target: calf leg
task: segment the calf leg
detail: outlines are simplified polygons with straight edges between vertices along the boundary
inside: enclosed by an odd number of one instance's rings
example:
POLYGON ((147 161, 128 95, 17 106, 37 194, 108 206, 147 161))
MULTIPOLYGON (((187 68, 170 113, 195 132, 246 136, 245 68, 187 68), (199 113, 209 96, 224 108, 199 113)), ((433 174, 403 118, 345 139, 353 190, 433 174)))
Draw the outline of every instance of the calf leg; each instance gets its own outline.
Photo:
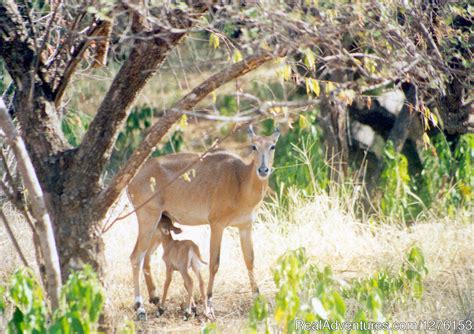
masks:
POLYGON ((240 240, 245 263, 247 268, 250 282, 251 289, 254 294, 256 294, 259 292, 258 287, 256 283, 254 272, 254 254, 252 236, 252 224, 248 224, 239 228, 240 240))
POLYGON ((165 309, 165 305, 168 289, 172 279, 173 270, 171 267, 167 266, 166 271, 166 278, 164 283, 163 292, 161 303, 158 308, 157 315, 157 316, 161 316, 164 313, 165 309))
POLYGON ((184 284, 188 294, 187 296, 185 313, 184 316, 184 320, 188 320, 191 315, 192 310, 193 298, 192 293, 193 295, 193 281, 191 277, 187 271, 182 271, 181 273, 183 278, 184 284))

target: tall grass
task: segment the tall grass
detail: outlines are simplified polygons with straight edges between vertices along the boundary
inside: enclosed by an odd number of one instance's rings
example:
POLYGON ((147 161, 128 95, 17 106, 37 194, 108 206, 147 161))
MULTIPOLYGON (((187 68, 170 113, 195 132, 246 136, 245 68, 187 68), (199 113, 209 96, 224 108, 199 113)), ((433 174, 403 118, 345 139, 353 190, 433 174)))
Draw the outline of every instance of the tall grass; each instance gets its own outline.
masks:
POLYGON ((288 209, 287 203, 296 192, 309 197, 322 194, 337 198, 344 205, 344 209, 366 220, 371 216, 379 221, 405 223, 455 215, 460 210, 471 212, 474 187, 474 135, 470 134, 463 135, 454 147, 449 147, 444 137, 440 134, 433 139, 433 143, 422 151, 423 170, 419 176, 409 175, 408 159, 401 153, 395 152, 390 142, 386 146, 384 153, 384 166, 374 196, 367 195, 363 182, 371 176, 365 174, 364 164, 357 170, 349 169, 349 174, 335 183, 332 179, 333 166, 327 159, 323 148, 324 144, 321 132, 315 124, 303 129, 296 121, 289 132, 278 144, 275 161, 276 168, 272 182, 279 200, 275 207, 288 209))

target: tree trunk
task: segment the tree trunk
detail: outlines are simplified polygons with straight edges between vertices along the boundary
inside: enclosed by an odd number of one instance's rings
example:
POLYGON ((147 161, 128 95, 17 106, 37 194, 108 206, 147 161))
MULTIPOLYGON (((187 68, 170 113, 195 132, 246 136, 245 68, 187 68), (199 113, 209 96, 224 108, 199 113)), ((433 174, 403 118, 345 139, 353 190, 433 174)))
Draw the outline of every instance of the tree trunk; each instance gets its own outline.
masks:
POLYGON ((59 306, 61 282, 59 261, 56 246, 51 219, 47 210, 46 205, 41 187, 26 148, 22 139, 18 134, 5 105, 0 97, 0 127, 3 131, 6 137, 6 141, 12 149, 17 160, 17 167, 19 172, 22 177, 25 187, 28 191, 28 201, 32 210, 32 214, 36 220, 36 230, 39 236, 39 241, 46 267, 47 278, 46 285, 53 310, 59 306))
MULTIPOLYGON (((100 230, 101 222, 96 220, 93 214, 87 208, 87 204, 78 208, 67 206, 62 206, 61 212, 56 212, 55 218, 61 267, 63 271, 63 278, 66 278, 68 274, 73 270, 80 270, 86 264, 90 264, 102 279, 103 277, 105 261, 104 252, 104 243, 100 235, 100 230)), ((54 208, 62 205, 59 203, 54 203, 54 208)))
POLYGON ((347 137, 347 109, 339 102, 329 96, 322 94, 320 107, 321 113, 321 123, 325 136, 325 140, 327 152, 327 159, 332 166, 331 179, 337 182, 342 181, 344 176, 348 174, 348 155, 349 153, 347 137))

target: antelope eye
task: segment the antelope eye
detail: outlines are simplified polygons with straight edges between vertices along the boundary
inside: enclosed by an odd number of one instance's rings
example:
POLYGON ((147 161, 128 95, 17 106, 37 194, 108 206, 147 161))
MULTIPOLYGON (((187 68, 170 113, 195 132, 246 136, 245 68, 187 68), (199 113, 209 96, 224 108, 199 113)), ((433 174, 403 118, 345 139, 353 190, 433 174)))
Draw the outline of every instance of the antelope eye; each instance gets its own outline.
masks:
POLYGON ((273 146, 270 146, 270 150, 274 150, 275 149, 275 145, 271 145, 273 146))
POLYGON ((253 145, 251 146, 252 150, 256 151, 257 149, 256 145, 253 145))

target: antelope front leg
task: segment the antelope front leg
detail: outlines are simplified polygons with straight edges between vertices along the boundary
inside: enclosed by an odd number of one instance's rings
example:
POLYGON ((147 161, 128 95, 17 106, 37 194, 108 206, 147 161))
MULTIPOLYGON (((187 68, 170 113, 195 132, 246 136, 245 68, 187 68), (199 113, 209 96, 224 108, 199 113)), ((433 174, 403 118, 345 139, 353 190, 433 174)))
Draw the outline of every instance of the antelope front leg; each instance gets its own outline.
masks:
POLYGON ((145 209, 141 209, 137 214, 139 225, 138 237, 133 251, 130 257, 132 267, 135 298, 135 308, 137 312, 137 316, 139 320, 146 320, 147 317, 140 290, 140 275, 143 268, 145 257, 151 246, 152 238, 156 230, 156 223, 149 223, 154 221, 152 217, 145 209))
POLYGON ((259 292, 258 286, 257 286, 254 273, 254 255, 252 235, 252 224, 250 223, 239 228, 240 240, 245 263, 247 268, 250 282, 251 289, 254 294, 258 294, 259 292))
POLYGON ((207 293, 208 303, 208 308, 207 313, 213 317, 214 317, 214 310, 212 304, 212 295, 215 276, 217 273, 219 266, 221 245, 223 233, 224 228, 219 226, 211 226, 210 250, 209 271, 209 279, 207 293))
POLYGON ((140 291, 140 274, 143 267, 144 259, 147 251, 146 246, 142 239, 138 238, 137 242, 133 251, 130 257, 132 267, 134 287, 135 302, 134 306, 136 310, 138 319, 141 320, 146 320, 146 312, 143 304, 143 300, 140 291))

